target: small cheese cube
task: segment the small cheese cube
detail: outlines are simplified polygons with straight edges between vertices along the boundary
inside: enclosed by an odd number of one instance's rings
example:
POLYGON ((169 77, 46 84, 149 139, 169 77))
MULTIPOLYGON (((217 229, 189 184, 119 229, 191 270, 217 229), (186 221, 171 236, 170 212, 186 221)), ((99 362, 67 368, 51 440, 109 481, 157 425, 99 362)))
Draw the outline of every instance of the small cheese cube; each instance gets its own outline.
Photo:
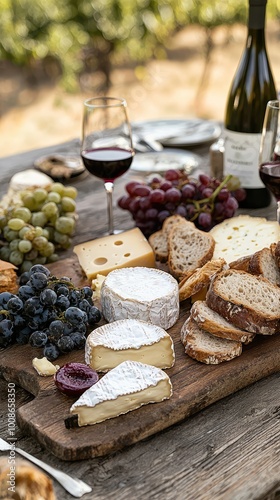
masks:
POLYGON ((42 358, 34 358, 32 361, 32 365, 37 372, 40 376, 49 376, 54 375, 59 368, 59 366, 53 364, 45 357, 42 358))
POLYGON ((127 267, 143 266, 146 267, 155 267, 155 258, 152 248, 138 227, 119 234, 106 236, 101 238, 80 244, 74 247, 74 251, 78 257, 79 262, 88 279, 92 280, 99 274, 106 276, 110 272, 115 269, 127 267))

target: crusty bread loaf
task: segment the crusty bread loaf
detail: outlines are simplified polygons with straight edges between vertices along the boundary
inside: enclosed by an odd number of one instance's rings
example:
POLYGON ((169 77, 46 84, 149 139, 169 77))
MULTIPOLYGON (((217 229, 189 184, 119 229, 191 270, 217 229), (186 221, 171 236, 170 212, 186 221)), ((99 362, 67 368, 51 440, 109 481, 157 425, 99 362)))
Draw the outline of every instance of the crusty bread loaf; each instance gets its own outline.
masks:
POLYGON ((12 264, 8 262, 1 260, 0 261, 0 293, 7 291, 14 293, 17 291, 18 287, 17 280, 17 276, 16 272, 17 268, 12 264))
POLYGON ((167 237, 163 230, 161 229, 152 234, 149 238, 149 242, 154 252, 156 260, 163 263, 167 262, 168 258, 168 242, 167 237))
POLYGON ((179 286, 179 297, 180 301, 186 300, 188 298, 199 292, 203 288, 209 285, 210 280, 213 275, 217 272, 221 271, 224 265, 226 264, 224 259, 217 259, 209 261, 201 267, 193 271, 191 271, 180 281, 179 286))
POLYGON ((193 229, 188 225, 179 224, 174 226, 169 235, 168 240, 168 246, 169 250, 168 259, 168 264, 171 274, 180 280, 188 271, 194 270, 203 265, 212 258, 215 246, 215 242, 213 238, 210 234, 197 229, 193 229))
POLYGON ((266 247, 259 251, 254 253, 251 258, 249 262, 248 271, 253 274, 260 275, 266 278, 270 281, 275 284, 280 285, 280 273, 278 265, 276 259, 271 250, 272 249, 266 247))
POLYGON ((242 354, 242 346, 241 342, 219 338, 211 334, 199 327, 195 320, 193 318, 189 317, 182 326, 181 333, 181 340, 185 348, 185 352, 191 357, 196 360, 207 364, 218 364, 224 361, 228 361, 242 354))
POLYGON ((221 272, 216 275, 211 282, 206 297, 207 305, 231 323, 240 328, 249 332, 270 335, 280 331, 280 288, 270 282, 266 279, 260 276, 256 276, 240 270, 229 269, 221 272))
POLYGON ((239 215, 225 220, 221 223, 213 227, 210 232, 214 238, 216 243, 213 258, 224 258, 227 263, 233 262, 241 257, 249 255, 268 246, 272 243, 277 242, 280 238, 280 225, 275 221, 269 221, 262 217, 252 217, 248 215, 239 215))
POLYGON ((233 325, 207 306, 206 301, 196 301, 193 305, 191 309, 190 316, 195 320, 199 327, 214 335, 218 337, 223 338, 230 340, 235 340, 247 344, 251 342, 255 336, 255 334, 247 332, 238 328, 233 325))

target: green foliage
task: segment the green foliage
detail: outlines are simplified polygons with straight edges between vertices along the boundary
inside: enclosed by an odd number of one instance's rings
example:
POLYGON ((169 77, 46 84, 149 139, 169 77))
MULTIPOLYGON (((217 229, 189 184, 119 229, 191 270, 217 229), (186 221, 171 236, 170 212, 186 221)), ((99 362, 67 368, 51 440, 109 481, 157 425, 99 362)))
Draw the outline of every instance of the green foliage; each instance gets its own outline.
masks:
MULTIPOLYGON (((189 24, 198 24, 210 29, 222 24, 245 23, 247 16, 247 1, 241 0, 72 0, 0 0, 0 30, 1 34, 0 45, 0 58, 24 66, 34 65, 39 61, 54 61, 58 64, 64 87, 71 91, 76 88, 78 75, 86 68, 90 69, 101 68, 109 76, 112 55, 139 61, 143 61, 156 56, 158 47, 166 46, 172 33, 189 24)), ((280 0, 268 0, 268 14, 274 17, 279 16, 280 0)))

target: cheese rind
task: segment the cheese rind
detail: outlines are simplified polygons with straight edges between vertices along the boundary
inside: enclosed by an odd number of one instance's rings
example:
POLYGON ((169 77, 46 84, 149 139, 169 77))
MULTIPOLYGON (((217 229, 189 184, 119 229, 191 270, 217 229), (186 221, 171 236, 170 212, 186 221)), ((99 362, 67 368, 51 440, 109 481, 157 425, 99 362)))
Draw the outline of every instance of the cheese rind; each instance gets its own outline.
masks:
POLYGON ((101 238, 80 244, 74 247, 74 251, 78 257, 79 262, 88 279, 92 280, 99 274, 106 275, 113 270, 126 267, 142 266, 149 267, 155 267, 155 257, 152 248, 138 227, 115 235, 111 235, 101 238))
POLYGON ((70 407, 70 413, 78 415, 78 426, 91 425, 118 416, 138 408, 143 405, 156 402, 160 402, 171 397, 172 393, 172 384, 167 374, 159 368, 139 362, 133 361, 125 361, 107 373, 93 386, 83 393, 77 401, 70 407))
POLYGON ((137 320, 129 319, 112 322, 97 328, 87 337, 85 348, 85 362, 97 371, 105 372, 115 367, 122 362, 127 360, 138 361, 155 366, 159 368, 169 368, 173 366, 175 361, 175 356, 173 342, 169 334, 161 327, 137 320))
POLYGON ((105 279, 102 285, 100 297, 101 307, 104 318, 109 322, 111 322, 122 319, 138 319, 160 326, 165 330, 173 326, 179 318, 179 289, 177 281, 169 274, 161 270, 142 267, 134 267, 129 269, 120 269, 112 271, 105 279))
POLYGON ((228 264, 242 257, 250 255, 265 247, 269 247, 271 243, 279 242, 280 236, 280 225, 275 221, 270 221, 261 217, 253 217, 246 215, 242 215, 225 220, 216 226, 210 231, 215 241, 215 247, 213 259, 220 258, 224 258, 228 264))

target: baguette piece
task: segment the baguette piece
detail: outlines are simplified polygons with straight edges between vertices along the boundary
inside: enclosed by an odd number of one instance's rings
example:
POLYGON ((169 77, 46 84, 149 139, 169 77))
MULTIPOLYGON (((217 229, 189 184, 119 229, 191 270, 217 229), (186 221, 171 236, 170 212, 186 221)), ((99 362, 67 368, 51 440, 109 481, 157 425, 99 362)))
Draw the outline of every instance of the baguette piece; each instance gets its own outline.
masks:
POLYGON ((192 358, 200 362, 207 364, 218 364, 224 361, 229 361, 236 357, 240 356, 242 352, 242 346, 241 342, 219 338, 204 330, 200 327, 192 317, 189 317, 182 326, 181 333, 181 340, 185 348, 185 352, 192 358))
POLYGON ((171 274, 180 280, 186 273, 204 265, 207 261, 211 260, 213 255, 215 244, 214 238, 208 233, 192 228, 187 225, 180 224, 174 226, 168 237, 169 254, 168 257, 168 264, 171 274))
POLYGON ((218 337, 241 342, 247 344, 251 342, 254 338, 256 334, 247 332, 236 327, 230 323, 217 313, 211 309, 207 306, 206 301, 196 301, 193 305, 191 309, 190 316, 195 320, 199 327, 214 335, 218 337))
POLYGON ((231 269, 223 271, 216 275, 211 282, 206 297, 206 301, 208 306, 237 327, 252 333, 257 333, 265 335, 270 335, 280 331, 280 288, 261 276, 256 276, 240 270, 231 269))
POLYGON ((190 271, 179 283, 179 300, 183 301, 197 293, 205 287, 208 286, 211 278, 215 273, 221 271, 223 267, 226 263, 224 259, 216 259, 208 261, 205 265, 199 268, 194 271, 190 271))
POLYGON ((275 284, 280 285, 280 273, 278 265, 276 259, 273 254, 270 248, 264 248, 259 251, 254 253, 249 262, 248 271, 253 274, 262 276, 270 281, 275 284))

